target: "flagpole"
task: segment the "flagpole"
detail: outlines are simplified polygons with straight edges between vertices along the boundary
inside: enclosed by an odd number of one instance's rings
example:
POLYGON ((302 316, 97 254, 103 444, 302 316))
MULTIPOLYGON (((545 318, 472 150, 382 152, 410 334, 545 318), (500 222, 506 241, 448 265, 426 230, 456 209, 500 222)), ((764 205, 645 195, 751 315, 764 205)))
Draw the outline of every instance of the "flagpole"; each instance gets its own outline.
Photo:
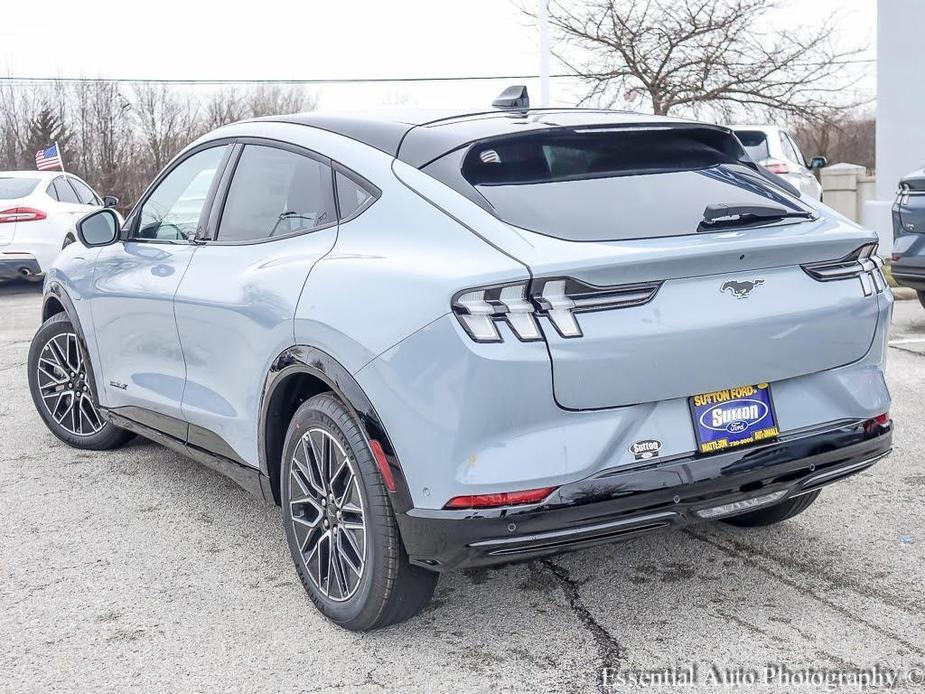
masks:
POLYGON ((57 141, 54 142, 56 152, 57 150, 59 161, 59 165, 62 172, 66 172, 63 163, 63 156, 57 141))

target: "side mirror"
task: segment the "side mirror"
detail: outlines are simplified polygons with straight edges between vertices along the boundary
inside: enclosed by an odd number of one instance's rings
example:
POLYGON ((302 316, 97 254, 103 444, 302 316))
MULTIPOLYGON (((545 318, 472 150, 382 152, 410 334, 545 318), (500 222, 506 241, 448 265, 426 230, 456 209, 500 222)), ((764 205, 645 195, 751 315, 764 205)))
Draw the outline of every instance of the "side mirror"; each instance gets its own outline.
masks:
POLYGON ((104 208, 90 213, 79 220, 76 225, 77 233, 80 241, 87 247, 97 247, 109 245, 115 242, 119 238, 120 220, 116 211, 109 208, 104 208))
POLYGON ((828 163, 826 157, 822 156, 814 156, 810 162, 809 168, 812 170, 817 170, 825 167, 828 163))
POLYGON ((103 204, 104 208, 113 208, 117 206, 119 202, 119 197, 108 195, 103 197, 103 204))

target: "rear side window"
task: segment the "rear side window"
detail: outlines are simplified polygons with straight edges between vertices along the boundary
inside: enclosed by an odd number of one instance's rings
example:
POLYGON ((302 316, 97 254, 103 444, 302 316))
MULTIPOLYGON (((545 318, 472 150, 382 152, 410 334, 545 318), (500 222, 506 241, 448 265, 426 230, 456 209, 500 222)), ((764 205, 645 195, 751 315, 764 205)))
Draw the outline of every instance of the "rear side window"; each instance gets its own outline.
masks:
POLYGON ((707 206, 722 203, 733 205, 776 205, 803 212, 806 208, 745 164, 744 154, 737 140, 724 131, 700 128, 651 128, 620 130, 611 128, 542 132, 473 144, 463 161, 462 175, 488 202, 498 217, 516 226, 563 239, 578 241, 623 240, 696 234, 707 206))
POLYGON ((80 204, 80 201, 73 189, 69 185, 64 177, 58 177, 52 182, 57 195, 57 199, 61 202, 80 204))
POLYGON ((307 156, 278 148, 253 145, 247 145, 238 161, 225 203, 217 235, 219 241, 239 242, 261 240, 307 231, 336 222, 336 218, 331 167, 307 156))
POLYGON ((101 204, 100 201, 94 192, 80 180, 73 178, 68 178, 68 182, 70 183, 82 204, 91 205, 97 205, 101 204))
POLYGON ((766 134, 761 131, 737 131, 735 133, 749 157, 757 162, 771 158, 766 134))
POLYGON ((338 171, 335 175, 338 200, 340 215, 340 219, 346 219, 355 215, 373 200, 373 196, 370 192, 347 176, 338 171))
POLYGON ((37 186, 39 179, 14 177, 0 178, 0 200, 10 200, 24 197, 31 194, 37 186))

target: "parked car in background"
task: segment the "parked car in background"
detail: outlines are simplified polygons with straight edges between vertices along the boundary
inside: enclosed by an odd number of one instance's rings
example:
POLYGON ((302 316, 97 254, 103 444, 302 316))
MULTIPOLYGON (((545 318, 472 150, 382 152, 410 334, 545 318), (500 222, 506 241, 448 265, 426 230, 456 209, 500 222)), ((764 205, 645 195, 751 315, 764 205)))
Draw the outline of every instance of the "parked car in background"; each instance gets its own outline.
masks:
POLYGON ((720 520, 739 526, 770 526, 807 510, 825 486, 869 468, 891 450, 892 428, 883 362, 892 298, 880 270, 875 234, 848 222, 752 162, 728 128, 625 112, 518 108, 478 113, 418 111, 287 115, 229 125, 200 138, 165 168, 122 223, 113 210, 96 210, 77 224, 83 245, 68 246, 48 274, 40 326, 29 349, 28 374, 34 405, 52 433, 75 448, 114 449, 138 433, 221 471, 260 497, 277 504, 296 572, 314 604, 333 622, 355 630, 382 627, 414 615, 428 602, 440 571, 534 558, 691 523, 720 520))
POLYGON ((827 165, 825 157, 815 156, 808 162, 793 138, 785 129, 770 125, 738 125, 732 129, 751 158, 770 172, 781 176, 802 193, 816 200, 822 200, 822 187, 813 172, 827 165))
POLYGON ((891 268, 892 274, 898 284, 915 290, 921 303, 925 308, 925 167, 909 174, 901 179, 897 196, 892 208, 892 215, 894 239, 891 268))
POLYGON ((109 196, 104 200, 84 181, 73 174, 61 172, 19 171, 0 172, 0 279, 22 278, 29 280, 40 280, 62 249, 76 239, 75 222, 82 216, 105 205, 114 206, 119 200, 109 196))

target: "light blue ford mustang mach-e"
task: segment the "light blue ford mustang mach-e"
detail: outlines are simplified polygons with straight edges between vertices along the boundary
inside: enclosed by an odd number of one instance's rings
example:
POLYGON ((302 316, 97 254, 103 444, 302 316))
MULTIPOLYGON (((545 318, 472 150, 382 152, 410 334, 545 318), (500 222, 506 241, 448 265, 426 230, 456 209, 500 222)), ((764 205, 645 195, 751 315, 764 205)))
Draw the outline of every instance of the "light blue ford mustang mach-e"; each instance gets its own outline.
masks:
POLYGON ((112 209, 93 212, 79 223, 80 241, 66 248, 46 279, 42 325, 33 342, 27 367, 35 406, 52 433, 76 448, 112 449, 138 433, 200 461, 282 508, 285 532, 299 576, 314 603, 327 617, 349 629, 372 629, 410 617, 428 603, 440 570, 527 559, 711 518, 749 527, 779 522, 808 508, 823 486, 866 469, 890 451, 892 431, 883 365, 892 298, 881 273, 875 237, 756 166, 725 127, 614 111, 516 108, 477 113, 402 112, 279 116, 224 126, 188 146, 156 179, 123 222, 112 209))

